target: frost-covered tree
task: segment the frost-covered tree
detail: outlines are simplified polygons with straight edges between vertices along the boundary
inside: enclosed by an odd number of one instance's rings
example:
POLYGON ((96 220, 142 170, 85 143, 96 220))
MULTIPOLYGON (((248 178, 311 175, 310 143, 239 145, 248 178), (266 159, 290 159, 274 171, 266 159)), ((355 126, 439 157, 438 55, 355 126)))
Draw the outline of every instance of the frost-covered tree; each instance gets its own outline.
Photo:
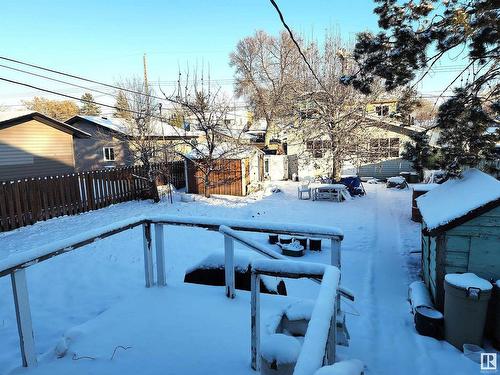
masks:
POLYGON ((47 116, 51 117, 60 121, 64 121, 78 114, 79 112, 79 108, 76 103, 70 100, 55 100, 49 99, 42 97, 35 97, 31 100, 23 101, 23 103, 28 109, 39 112, 47 116))
POLYGON ((83 115, 94 116, 99 116, 101 113, 101 109, 95 102, 93 95, 87 92, 82 95, 81 100, 83 104, 80 108, 79 114, 83 115))
POLYGON ((438 113, 437 126, 442 129, 441 140, 443 155, 443 167, 452 175, 459 174, 463 166, 476 166, 480 158, 492 157, 491 149, 494 145, 495 137, 485 134, 487 124, 498 114, 500 88, 498 84, 500 69, 498 61, 500 55, 499 46, 500 38, 498 24, 500 13, 497 1, 485 0, 472 0, 468 1, 452 0, 443 1, 427 0, 400 2, 393 0, 374 0, 378 5, 375 9, 382 31, 376 34, 366 32, 358 34, 354 52, 354 56, 361 68, 355 74, 343 77, 342 82, 350 84, 362 92, 369 93, 376 78, 383 78, 386 90, 390 90, 415 82, 418 73, 421 80, 445 54, 451 51, 465 51, 467 64, 462 72, 450 82, 448 88, 452 86, 466 72, 469 78, 462 88, 455 90, 455 95, 441 105, 438 113))

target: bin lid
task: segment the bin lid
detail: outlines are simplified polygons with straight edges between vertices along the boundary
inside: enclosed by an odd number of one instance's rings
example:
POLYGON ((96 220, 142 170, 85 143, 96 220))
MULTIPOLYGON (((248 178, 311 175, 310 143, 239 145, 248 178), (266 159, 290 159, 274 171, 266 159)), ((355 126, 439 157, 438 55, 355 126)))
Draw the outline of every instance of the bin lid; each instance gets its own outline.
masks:
POLYGON ((476 288, 482 291, 490 291, 492 288, 492 284, 488 281, 479 277, 473 273, 466 273, 460 274, 455 273, 451 274, 447 274, 445 277, 445 281, 449 284, 458 288, 466 290, 469 288, 476 288))

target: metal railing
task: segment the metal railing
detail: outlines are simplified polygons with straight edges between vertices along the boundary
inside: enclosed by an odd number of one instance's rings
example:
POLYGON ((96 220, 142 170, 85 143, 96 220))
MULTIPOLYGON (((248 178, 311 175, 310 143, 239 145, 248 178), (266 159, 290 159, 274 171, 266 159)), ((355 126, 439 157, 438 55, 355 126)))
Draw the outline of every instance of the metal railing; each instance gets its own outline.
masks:
POLYGON ((253 370, 260 371, 261 364, 260 343, 260 275, 289 278, 313 278, 322 280, 319 293, 304 338, 303 345, 294 369, 294 375, 311 375, 324 365, 330 365, 335 362, 336 348, 337 308, 340 297, 339 291, 340 273, 338 267, 302 262, 278 261, 260 261, 252 262, 251 285, 251 361, 253 370))
POLYGON ((70 252, 101 239, 106 238, 139 226, 143 226, 143 242, 145 281, 145 286, 149 288, 155 285, 155 274, 153 258, 153 251, 156 256, 156 285, 160 287, 165 286, 167 282, 166 277, 163 228, 165 225, 174 226, 185 226, 221 232, 224 236, 226 284, 225 292, 228 298, 233 298, 235 294, 234 261, 234 241, 241 243, 253 250, 269 258, 276 259, 286 259, 265 245, 241 235, 240 231, 260 233, 271 233, 326 238, 331 240, 331 264, 340 268, 340 254, 343 237, 342 231, 336 228, 308 225, 302 225, 256 222, 237 220, 225 220, 196 217, 180 217, 165 215, 145 215, 137 216, 60 240, 48 245, 29 251, 24 251, 0 260, 0 277, 10 275, 13 293, 23 367, 37 366, 36 350, 34 342, 28 288, 26 277, 26 268, 65 253, 70 252), (152 246, 153 234, 155 238, 155 250, 152 246))

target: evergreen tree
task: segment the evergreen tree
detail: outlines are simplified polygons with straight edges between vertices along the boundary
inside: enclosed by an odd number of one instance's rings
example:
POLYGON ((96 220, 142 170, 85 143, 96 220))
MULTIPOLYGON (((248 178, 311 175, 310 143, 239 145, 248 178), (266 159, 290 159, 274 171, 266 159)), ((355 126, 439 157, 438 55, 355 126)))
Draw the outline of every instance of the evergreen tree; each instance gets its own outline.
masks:
POLYGON ((116 117, 126 119, 131 119, 132 115, 127 97, 124 92, 122 90, 118 91, 115 106, 116 110, 115 111, 114 117, 116 117))
POLYGON ((455 96, 444 103, 440 107, 438 115, 438 126, 441 130, 441 135, 438 142, 441 146, 443 159, 442 166, 450 176, 459 176, 463 166, 474 167, 478 165, 480 160, 492 160, 495 156, 495 145, 498 138, 498 133, 489 133, 487 130, 491 123, 491 119, 484 109, 480 99, 467 88, 460 88, 455 90, 455 96))
POLYGON ((82 115, 94 116, 98 116, 101 114, 101 110, 99 106, 95 103, 93 95, 87 92, 82 95, 81 99, 83 103, 80 109, 79 113, 82 115))
POLYGON ((451 82, 450 87, 465 72, 471 72, 464 87, 455 91, 453 96, 439 107, 437 125, 441 130, 441 143, 444 167, 452 175, 460 174, 462 166, 477 166, 479 160, 493 159, 492 146, 499 135, 485 134, 487 126, 498 115, 500 87, 497 83, 500 76, 498 65, 499 51, 499 37, 498 20, 500 16, 498 1, 486 0, 473 0, 469 1, 451 0, 446 1, 428 0, 401 2, 394 0, 374 0, 378 5, 374 11, 379 17, 379 25, 383 30, 377 34, 365 32, 358 35, 354 53, 354 58, 360 66, 359 73, 340 79, 343 84, 351 84, 363 93, 371 92, 373 83, 378 78, 384 79, 385 87, 389 91, 412 82, 421 71, 423 78, 437 62, 447 53, 455 49, 468 55, 467 67, 451 82))
POLYGON ((406 142, 404 146, 404 150, 401 156, 405 159, 411 162, 414 169, 418 172, 421 179, 423 178, 423 172, 424 168, 433 168, 432 162, 432 158, 433 154, 431 146, 429 144, 429 136, 424 132, 419 133, 415 133, 411 136, 412 142, 406 142))

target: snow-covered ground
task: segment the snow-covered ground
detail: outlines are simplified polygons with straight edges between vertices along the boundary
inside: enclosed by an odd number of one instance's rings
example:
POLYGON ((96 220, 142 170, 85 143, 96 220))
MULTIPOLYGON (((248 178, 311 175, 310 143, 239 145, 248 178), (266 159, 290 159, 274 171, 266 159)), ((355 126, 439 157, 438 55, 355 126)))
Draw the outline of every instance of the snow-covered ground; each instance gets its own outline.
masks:
MULTIPOLYGON (((13 370, 17 373, 40 374, 76 373, 85 374, 143 373, 147 368, 151 374, 188 373, 226 373, 230 367, 215 368, 216 359, 224 358, 224 348, 230 348, 232 369, 242 369, 242 373, 252 373, 249 369, 249 313, 248 292, 237 291, 236 301, 225 300, 222 288, 185 286, 182 282, 185 270, 214 251, 223 252, 223 240, 220 234, 204 230, 184 227, 169 227, 165 230, 166 250, 167 288, 145 290, 142 251, 142 231, 137 228, 91 244, 80 249, 29 268, 27 272, 36 344, 42 363, 37 370, 13 370), (202 321, 192 326, 189 319, 198 317, 204 308, 209 315, 216 309, 240 317, 238 328, 221 325, 224 320, 202 321), (101 360, 74 360, 70 355, 58 360, 53 351, 65 335, 70 338, 68 354, 75 351, 101 360), (148 348, 148 340, 162 341, 149 323, 164 317, 166 329, 173 334, 165 338, 165 348, 148 348), (128 350, 118 349, 113 361, 109 361, 111 344, 133 347, 128 350), (172 358, 180 358, 179 363, 168 370, 161 365, 172 358), (187 335, 181 339, 174 335, 185 330, 187 335), (202 341, 215 335, 219 335, 215 341, 202 341), (102 343, 112 338, 117 339, 107 346, 102 343), (180 350, 187 347, 193 348, 189 354, 180 350), (199 327, 206 327, 206 333, 201 335, 199 327), (180 301, 178 311, 172 301, 180 301), (168 349, 170 354, 159 358, 168 349)), ((199 216, 272 222, 314 224, 340 227, 346 236, 342 244, 342 284, 354 292, 357 301, 344 303, 351 337, 350 347, 338 349, 342 358, 359 358, 367 367, 366 374, 479 374, 479 365, 471 361, 446 342, 419 336, 414 329, 407 300, 407 285, 418 277, 419 255, 409 253, 419 249, 419 226, 410 220, 411 203, 410 190, 387 189, 382 185, 367 185, 368 196, 341 203, 302 201, 296 200, 296 183, 284 182, 278 184, 282 192, 267 196, 198 198, 195 202, 183 203, 177 200, 173 203, 128 202, 78 216, 58 218, 14 231, 0 234, 0 260, 16 252, 29 250, 83 231, 144 213, 160 213, 183 216, 199 216)), ((0 278, 0 375, 8 374, 20 364, 17 330, 9 278, 0 278)), ((319 286, 306 280, 295 280, 286 284, 294 298, 315 298, 319 286)), ((330 258, 329 249, 320 253, 308 253, 300 260, 328 263, 330 258)), ((268 313, 283 297, 266 297, 268 313)), ((265 242, 265 235, 252 234, 253 238, 265 242)), ((246 251, 238 245, 236 251, 246 251)))

